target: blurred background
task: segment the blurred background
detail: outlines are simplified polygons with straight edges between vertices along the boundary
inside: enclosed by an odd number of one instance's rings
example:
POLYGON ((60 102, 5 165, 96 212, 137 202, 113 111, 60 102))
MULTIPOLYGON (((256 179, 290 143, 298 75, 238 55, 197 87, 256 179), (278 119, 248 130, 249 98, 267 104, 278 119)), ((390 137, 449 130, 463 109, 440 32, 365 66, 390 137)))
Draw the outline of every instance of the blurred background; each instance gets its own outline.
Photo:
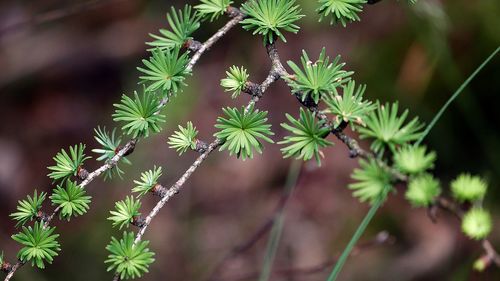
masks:
MULTIPOLYGON (((34 190, 51 191, 51 182, 46 176, 53 157, 60 149, 80 142, 87 143, 87 153, 98 144, 93 140, 93 130, 98 125, 112 127, 112 105, 122 95, 139 89, 136 66, 148 56, 144 42, 150 40, 148 35, 168 26, 164 15, 173 5, 179 8, 192 1, 96 0, 39 0, 35 1, 3 0, 0 4, 0 189, 0 248, 12 262, 19 247, 10 237, 16 230, 8 215, 15 210, 16 202, 34 190)), ((364 10, 361 21, 344 28, 317 22, 316 1, 300 0, 306 17, 300 22, 301 30, 297 35, 287 34, 288 44, 277 44, 283 60, 298 60, 302 48, 315 58, 324 45, 331 56, 342 55, 357 82, 368 84, 366 97, 374 100, 397 101, 427 123, 473 70, 500 44, 500 2, 496 0, 421 1, 410 7, 403 1, 385 0, 364 10)), ((243 162, 223 152, 216 152, 199 168, 180 193, 159 214, 145 235, 157 259, 143 280, 208 280, 223 257, 235 247, 247 241, 272 215, 281 198, 291 160, 282 160, 278 145, 265 144, 265 154, 243 162)), ((62 251, 53 264, 42 271, 25 265, 13 280, 112 280, 103 262, 107 254, 104 248, 112 235, 122 235, 106 219, 115 202, 125 197, 142 171, 161 165, 164 169, 163 184, 168 186, 178 178, 197 156, 193 151, 180 157, 167 146, 166 139, 178 125, 190 120, 199 128, 201 140, 211 141, 216 117, 224 106, 236 106, 247 102, 247 96, 234 100, 218 86, 225 70, 233 64, 247 66, 253 82, 265 79, 270 67, 261 39, 237 27, 205 54, 195 68, 187 88, 166 107, 167 120, 162 132, 141 143, 130 157, 133 166, 122 165, 126 172, 124 178, 111 181, 96 180, 87 188, 93 200, 90 212, 67 223, 57 222, 62 251)), ((473 261, 483 253, 480 244, 469 240, 460 233, 459 222, 451 215, 441 212, 437 224, 431 223, 424 209, 412 209, 404 199, 401 187, 380 210, 361 242, 371 241, 381 230, 390 233, 392 243, 361 249, 349 259, 340 280, 500 280, 500 270, 492 267, 480 275, 471 269, 473 261)), ((340 253, 368 209, 368 204, 360 204, 346 187, 357 161, 349 159, 346 147, 338 143, 326 151, 322 167, 307 162, 302 168, 295 191, 288 202, 284 229, 271 280, 325 280, 331 268, 328 263, 340 253), (285 269, 317 269, 288 275, 285 269)), ((478 76, 446 113, 428 137, 427 146, 439 154, 435 172, 445 187, 459 172, 466 171, 484 176, 490 186, 485 206, 493 212, 496 225, 490 237, 496 248, 500 248, 500 190, 500 118, 498 113, 500 60, 498 55, 478 76)), ((248 251, 224 263, 217 273, 218 280, 257 280, 252 274, 261 269, 267 238, 266 234, 248 251)), ((284 112, 298 112, 298 104, 290 95, 286 85, 281 81, 272 85, 258 106, 268 111, 276 141, 285 134, 279 123, 285 121, 284 112)), ((223 17, 212 23, 205 23, 195 34, 195 40, 204 41, 228 20, 223 17)), ((157 201, 149 196, 143 203, 142 212, 146 214, 157 201)), ((100 165, 94 160, 86 161, 89 171, 100 165)), ((44 210, 52 210, 47 201, 44 210)))

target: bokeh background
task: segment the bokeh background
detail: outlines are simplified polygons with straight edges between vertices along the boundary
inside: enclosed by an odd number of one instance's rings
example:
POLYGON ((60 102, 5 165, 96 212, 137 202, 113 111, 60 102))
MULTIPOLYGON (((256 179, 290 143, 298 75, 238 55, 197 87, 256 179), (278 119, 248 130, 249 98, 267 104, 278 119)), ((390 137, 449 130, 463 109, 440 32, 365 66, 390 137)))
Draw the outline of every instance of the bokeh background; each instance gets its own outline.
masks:
MULTIPOLYGON (((136 67, 148 56, 144 42, 151 39, 147 35, 167 26, 165 15, 172 5, 182 8, 184 1, 104 0, 86 1, 39 0, 35 1, 3 0, 0 5, 0 248, 12 262, 19 247, 9 238, 16 230, 8 215, 15 210, 16 202, 34 189, 51 191, 47 168, 58 150, 80 142, 86 143, 88 152, 97 145, 93 138, 93 129, 99 125, 114 126, 110 115, 121 94, 139 89, 136 67)), ((316 56, 324 45, 331 56, 340 54, 355 73, 354 79, 368 85, 366 97, 383 101, 398 101, 427 123, 458 86, 500 43, 500 2, 496 0, 463 0, 445 1, 421 0, 411 8, 403 1, 385 0, 364 10, 361 21, 344 28, 317 22, 315 1, 300 0, 307 17, 300 21, 301 31, 296 35, 287 34, 288 44, 278 43, 283 60, 299 60, 301 48, 316 56)), ((90 212, 67 223, 56 222, 63 251, 45 271, 23 266, 14 280, 111 280, 112 274, 106 272, 104 248, 112 235, 121 235, 106 219, 115 201, 125 197, 142 171, 159 164, 164 168, 163 185, 172 184, 197 156, 193 151, 179 157, 165 142, 178 124, 192 120, 198 128, 202 139, 210 141, 215 130, 213 125, 223 106, 245 104, 248 97, 233 100, 218 86, 225 70, 233 64, 247 66, 253 81, 262 81, 270 67, 261 39, 237 27, 203 56, 183 92, 166 107, 167 121, 162 132, 141 143, 130 158, 134 165, 124 167, 127 173, 122 180, 96 180, 87 188, 93 200, 90 212)), ((207 280, 222 257, 251 236, 273 213, 282 195, 290 160, 282 160, 278 145, 266 145, 264 154, 243 162, 223 152, 215 152, 192 177, 180 194, 163 209, 146 234, 157 260, 143 280, 207 280)), ((440 213, 437 225, 431 222, 423 209, 412 209, 403 197, 400 188, 381 209, 361 241, 368 241, 381 231, 391 233, 393 243, 360 251, 349 260, 340 280, 500 280, 500 269, 492 268, 481 274, 471 271, 471 264, 482 252, 480 245, 467 239, 460 233, 458 221, 446 213, 440 213)), ((368 209, 367 204, 360 204, 346 187, 357 161, 348 158, 348 152, 342 144, 326 150, 322 168, 306 162, 287 208, 285 225, 274 268, 308 268, 320 265, 336 257, 343 248, 368 209)), ((468 171, 487 177, 490 188, 484 205, 493 212, 496 225, 490 239, 499 248, 500 117, 498 113, 500 61, 498 55, 477 77, 463 94, 450 108, 427 138, 427 146, 439 153, 435 172, 445 187, 459 172, 468 171)), ((285 120, 284 112, 298 112, 298 105, 283 82, 272 85, 258 106, 268 111, 277 140, 285 134, 279 124, 285 120)), ((234 280, 261 269, 267 239, 266 235, 253 248, 223 266, 217 280, 234 280)), ((290 276, 276 273, 270 280, 325 280, 330 268, 312 273, 290 276)), ((195 40, 204 41, 228 20, 222 18, 212 23, 206 23, 195 33, 195 40)), ((143 203, 142 213, 147 213, 157 200, 149 197, 143 203)), ((89 170, 97 167, 99 163, 87 160, 89 170)))

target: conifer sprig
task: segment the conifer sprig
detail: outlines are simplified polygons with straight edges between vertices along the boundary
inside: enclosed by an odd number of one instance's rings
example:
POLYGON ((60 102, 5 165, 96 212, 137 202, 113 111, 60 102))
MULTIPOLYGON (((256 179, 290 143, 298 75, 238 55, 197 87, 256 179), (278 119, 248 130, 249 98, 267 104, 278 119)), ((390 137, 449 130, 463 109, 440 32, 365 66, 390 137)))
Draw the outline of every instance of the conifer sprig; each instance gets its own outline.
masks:
POLYGON ((262 153, 263 146, 260 140, 261 140, 271 143, 274 141, 267 136, 275 135, 270 130, 271 125, 267 124, 267 111, 262 111, 254 110, 253 105, 247 110, 243 107, 239 110, 236 108, 224 108, 223 111, 226 117, 227 118, 219 117, 215 126, 220 130, 213 135, 224 142, 223 143, 219 150, 229 150, 230 155, 236 155, 244 160, 248 158, 253 158, 253 150, 257 151, 258 153, 262 153))
POLYGON ((154 166, 154 168, 145 172, 141 173, 141 177, 140 180, 133 180, 136 185, 132 190, 132 192, 137 193, 138 193, 137 197, 141 197, 143 196, 149 192, 152 191, 153 187, 157 184, 159 179, 162 175, 162 167, 158 167, 154 166))
POLYGON ((120 145, 122 140, 121 137, 116 137, 116 128, 113 129, 110 135, 105 126, 102 128, 98 126, 94 131, 95 133, 94 139, 101 145, 101 148, 92 149, 92 152, 96 153, 101 155, 96 159, 99 161, 105 161, 109 160, 116 155, 116 150, 120 145))
POLYGON ((163 51, 167 49, 180 48, 189 40, 194 39, 190 36, 200 27, 200 18, 197 12, 193 12, 191 5, 185 5, 184 9, 176 11, 175 7, 171 7, 171 12, 166 14, 167 21, 169 25, 170 29, 160 29, 159 31, 161 35, 149 34, 152 38, 156 39, 152 42, 147 42, 146 44, 155 48, 158 48, 163 51))
POLYGON ((461 202, 467 201, 472 202, 483 199, 486 193, 487 189, 487 183, 481 177, 472 175, 467 173, 461 173, 456 179, 451 182, 451 188, 452 194, 454 198, 461 202))
MULTIPOLYGON (((120 147, 122 141, 121 137, 116 137, 116 127, 110 133, 106 130, 106 126, 102 128, 98 127, 94 131, 96 135, 94 137, 97 142, 101 145, 101 148, 92 149, 92 152, 96 153, 100 155, 97 159, 99 161, 108 161, 112 159, 116 154, 120 147)), ((121 179, 123 172, 118 165, 120 163, 116 163, 112 168, 106 171, 104 179, 111 179, 115 172, 121 179)), ((121 157, 119 162, 123 162, 127 164, 132 164, 126 157, 121 157)))
POLYGON ((152 51, 152 55, 147 61, 146 59, 142 60, 144 67, 138 67, 137 69, 144 74, 138 78, 142 81, 139 83, 146 85, 146 92, 153 92, 159 90, 165 95, 174 95, 181 91, 181 87, 187 85, 185 82, 186 76, 192 73, 186 68, 189 61, 187 53, 180 54, 180 47, 174 47, 176 48, 162 50, 157 48, 152 51))
POLYGON ((227 77, 221 80, 220 85, 224 88, 226 92, 232 92, 232 99, 237 98, 245 88, 248 81, 249 75, 247 74, 247 70, 243 67, 232 66, 226 73, 227 77))
POLYGON ((384 105, 378 105, 376 110, 367 116, 366 121, 366 127, 360 127, 359 130, 361 139, 369 138, 374 139, 371 145, 372 150, 378 153, 383 153, 388 146, 393 153, 397 146, 401 146, 409 143, 418 140, 422 134, 422 129, 424 124, 420 123, 417 117, 414 118, 408 122, 406 122, 409 112, 407 109, 402 114, 398 116, 398 103, 396 102, 391 105, 387 103, 384 105))
POLYGON ((178 125, 179 130, 175 131, 173 135, 169 137, 168 143, 170 148, 174 148, 180 155, 184 153, 189 149, 196 149, 196 137, 198 133, 192 122, 188 121, 185 129, 183 126, 178 125))
POLYGON ((48 174, 48 177, 54 180, 54 181, 59 180, 63 181, 67 180, 70 176, 77 176, 79 171, 85 160, 92 158, 85 155, 84 152, 86 146, 80 143, 80 144, 74 146, 69 148, 70 153, 69 154, 62 148, 60 152, 58 152, 54 158, 56 165, 47 168, 52 172, 48 174))
POLYGON ((66 181, 66 185, 65 188, 58 186, 53 190, 53 193, 50 197, 52 204, 57 206, 60 208, 59 215, 60 219, 65 219, 69 221, 71 217, 74 217, 85 214, 88 211, 91 200, 91 196, 86 195, 85 189, 79 187, 76 182, 66 181))
POLYGON ((492 230, 492 219, 490 214, 485 210, 481 208, 474 207, 465 214, 462 221, 462 231, 469 237, 473 239, 478 240, 486 238, 492 230))
POLYGON ((51 264, 55 256, 57 256, 60 249, 60 245, 56 239, 60 236, 57 234, 53 234, 55 227, 44 227, 42 222, 35 222, 34 226, 23 227, 21 232, 12 236, 12 239, 24 246, 18 253, 17 258, 24 262, 31 262, 32 266, 36 266, 41 269, 45 268, 45 262, 51 264))
POLYGON ((39 212, 46 197, 46 192, 41 192, 38 196, 37 190, 35 190, 32 198, 29 194, 26 199, 18 201, 17 211, 9 215, 17 222, 16 227, 23 225, 27 222, 32 220, 37 217, 38 213, 39 212))
POLYGON ((337 126, 342 122, 350 123, 352 128, 355 128, 354 124, 361 126, 365 126, 365 117, 377 107, 370 101, 363 99, 363 95, 367 86, 361 85, 356 88, 355 81, 351 80, 346 84, 342 86, 342 95, 338 92, 337 88, 334 88, 332 93, 325 97, 324 100, 328 107, 327 112, 336 115, 334 125, 337 126))
POLYGON ((289 145, 281 149, 281 150, 285 158, 293 156, 297 158, 306 161, 311 159, 314 157, 318 165, 321 165, 321 153, 320 149, 334 144, 326 140, 325 137, 329 134, 330 130, 322 121, 316 122, 314 114, 309 111, 306 111, 300 108, 300 115, 299 119, 295 119, 290 114, 285 114, 291 125, 282 122, 281 126, 293 134, 290 136, 285 136, 284 140, 279 142, 279 144, 284 144, 289 145))
POLYGON ((432 175, 424 173, 424 174, 411 178, 408 185, 408 188, 405 194, 406 199, 415 207, 426 207, 433 203, 435 198, 441 193, 441 189, 439 181, 435 179, 432 175))
POLYGON ((301 59, 302 69, 292 61, 288 61, 288 64, 295 74, 290 77, 285 77, 294 94, 301 94, 303 102, 308 96, 318 105, 320 98, 327 97, 329 93, 333 92, 337 87, 349 80, 349 76, 353 74, 353 72, 349 72, 342 69, 345 65, 345 63, 340 63, 340 56, 337 56, 332 62, 326 54, 326 49, 323 47, 318 59, 314 62, 311 61, 307 53, 303 49, 301 59))
POLYGON ((368 0, 318 0, 320 7, 316 10, 320 15, 320 21, 326 18, 330 17, 330 24, 337 24, 340 22, 345 28, 347 24, 349 22, 359 21, 360 19, 358 13, 362 12, 363 6, 368 0))
POLYGON ((283 42, 287 42, 282 32, 285 31, 293 33, 297 33, 301 28, 294 23, 303 17, 300 6, 296 4, 296 0, 251 0, 242 4, 242 12, 248 16, 241 22, 244 29, 253 31, 253 35, 257 34, 264 35, 264 43, 273 43, 277 35, 283 42))
POLYGON ((165 116, 159 113, 160 107, 159 109, 160 104, 158 98, 151 93, 144 92, 141 99, 137 93, 138 92, 134 92, 134 99, 130 98, 129 96, 123 95, 120 104, 113 104, 116 109, 112 119, 115 121, 122 121, 126 123, 122 127, 122 129, 126 134, 131 135, 135 138, 140 137, 148 137, 151 131, 156 133, 161 131, 160 123, 165 122, 165 116))
POLYGON ((154 262, 154 253, 147 248, 149 241, 140 241, 136 244, 134 244, 134 232, 124 232, 122 237, 119 241, 114 237, 111 238, 111 243, 105 247, 110 253, 105 263, 109 264, 107 271, 115 270, 121 280, 141 277, 143 274, 148 272, 149 265, 154 262))
POLYGON ((112 223, 113 227, 119 226, 119 230, 120 229, 125 226, 126 228, 133 221, 135 217, 139 216, 140 214, 139 210, 141 206, 141 200, 135 200, 133 196, 128 196, 123 200, 119 201, 115 203, 115 211, 110 211, 111 216, 107 218, 114 223, 112 223))
POLYGON ((229 7, 233 2, 232 0, 200 0, 201 4, 195 6, 195 8, 205 19, 210 18, 210 21, 216 20, 218 18, 226 12, 229 7))
POLYGON ((400 171, 404 173, 411 174, 417 174, 425 171, 434 167, 434 163, 436 159, 436 152, 431 152, 427 153, 425 146, 408 145, 403 147, 399 149, 394 153, 393 158, 394 166, 400 171))
POLYGON ((355 169, 351 176, 356 182, 349 185, 350 189, 354 190, 353 194, 356 198, 357 196, 361 202, 368 201, 371 203, 375 202, 386 188, 391 185, 391 175, 373 159, 367 161, 363 159, 360 162, 360 168, 355 169))

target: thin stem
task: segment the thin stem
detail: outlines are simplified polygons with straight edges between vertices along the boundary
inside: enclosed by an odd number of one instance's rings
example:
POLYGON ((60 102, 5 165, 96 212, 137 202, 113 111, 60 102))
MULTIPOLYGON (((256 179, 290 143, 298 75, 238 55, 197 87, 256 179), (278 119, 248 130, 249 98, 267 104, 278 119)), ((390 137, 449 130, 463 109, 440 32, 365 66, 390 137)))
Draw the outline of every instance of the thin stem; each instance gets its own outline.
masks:
POLYGON ((332 281, 336 280, 346 261, 348 257, 351 253, 355 246, 357 242, 360 238, 373 218, 377 211, 386 199, 389 190, 390 190, 391 186, 386 186, 381 195, 374 203, 364 218, 339 258, 332 272, 327 280, 332 281))
MULTIPOLYGON (((284 206, 276 215, 274 222, 267 245, 262 270, 258 281, 267 281, 269 278, 278 247, 283 228, 285 216, 286 211, 287 201, 284 206)), ((299 177, 302 165, 302 161, 293 161, 290 166, 284 190, 284 196, 290 197, 294 190, 297 184, 299 177)))
POLYGON ((429 124, 420 138, 416 143, 418 146, 424 139, 432 129, 443 114, 446 110, 451 104, 462 92, 469 84, 482 69, 493 59, 500 50, 500 45, 496 50, 491 53, 489 57, 485 59, 479 67, 465 80, 455 92, 440 109, 433 119, 429 124))

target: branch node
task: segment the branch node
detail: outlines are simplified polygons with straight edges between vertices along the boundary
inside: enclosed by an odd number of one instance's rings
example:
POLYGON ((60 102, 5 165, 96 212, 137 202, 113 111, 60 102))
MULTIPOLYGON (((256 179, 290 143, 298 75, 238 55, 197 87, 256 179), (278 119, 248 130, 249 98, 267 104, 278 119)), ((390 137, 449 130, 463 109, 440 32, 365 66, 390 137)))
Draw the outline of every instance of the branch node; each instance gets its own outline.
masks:
POLYGON ((36 215, 35 219, 39 222, 45 223, 46 222, 49 220, 50 216, 44 212, 40 210, 39 210, 36 215))
POLYGON ((238 8, 230 6, 228 6, 226 10, 227 15, 232 18, 234 18, 243 14, 238 8))
POLYGON ((84 168, 81 166, 79 166, 77 170, 77 177, 78 179, 83 181, 84 180, 89 176, 89 172, 84 168))
POLYGON ((142 228, 145 224, 145 219, 143 217, 139 216, 134 216, 132 219, 131 224, 137 227, 142 228))
POLYGON ((194 151, 199 152, 197 153, 202 153, 206 152, 208 148, 208 144, 205 142, 198 139, 196 139, 195 142, 195 146, 194 151))
MULTIPOLYGON (((133 153, 133 152, 135 148, 136 143, 136 139, 129 141, 130 145, 129 149, 123 154, 123 157, 125 157, 133 153)), ((119 153, 125 146, 121 145, 120 145, 116 147, 115 151, 115 155, 119 153)))
POLYGON ((247 82, 246 82, 243 92, 244 92, 254 97, 262 98, 263 93, 261 89, 261 85, 258 84, 250 81, 249 81, 247 82))
POLYGON ((11 271, 12 267, 12 265, 11 264, 7 262, 3 262, 0 266, 0 271, 4 272, 5 273, 9 273, 11 271))
POLYGON ((152 187, 151 191, 153 194, 154 195, 162 198, 163 197, 164 197, 167 192, 167 189, 163 186, 161 184, 157 183, 152 187))
POLYGON ((183 47, 189 50, 195 52, 202 48, 202 43, 198 41, 192 39, 188 39, 183 45, 183 47))

